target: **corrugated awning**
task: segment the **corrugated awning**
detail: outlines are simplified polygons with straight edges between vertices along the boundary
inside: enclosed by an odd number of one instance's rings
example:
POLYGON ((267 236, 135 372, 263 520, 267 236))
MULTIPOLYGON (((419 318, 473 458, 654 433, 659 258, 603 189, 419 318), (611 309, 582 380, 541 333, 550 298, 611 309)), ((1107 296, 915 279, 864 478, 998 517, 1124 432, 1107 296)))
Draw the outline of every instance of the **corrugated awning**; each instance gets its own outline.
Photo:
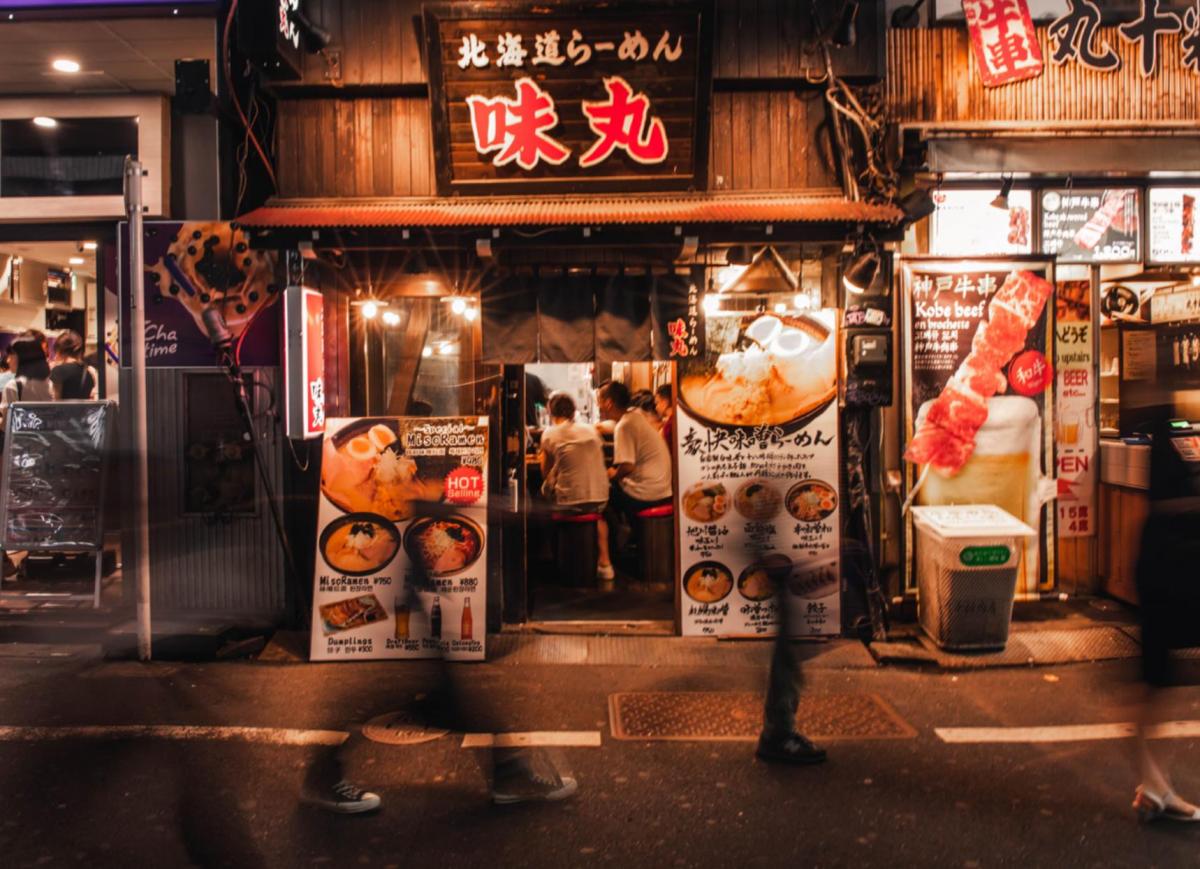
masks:
POLYGON ((510 227, 766 223, 869 223, 891 225, 899 223, 904 214, 894 205, 850 201, 839 195, 754 193, 703 193, 699 194, 653 194, 446 198, 352 199, 276 199, 236 220, 244 228, 510 227))

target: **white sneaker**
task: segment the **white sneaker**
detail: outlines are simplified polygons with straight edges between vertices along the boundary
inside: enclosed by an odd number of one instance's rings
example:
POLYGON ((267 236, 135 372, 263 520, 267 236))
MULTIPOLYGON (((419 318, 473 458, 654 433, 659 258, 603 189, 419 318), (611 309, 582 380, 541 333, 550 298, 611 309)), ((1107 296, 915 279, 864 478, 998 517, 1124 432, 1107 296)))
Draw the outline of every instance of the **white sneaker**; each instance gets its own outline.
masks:
POLYGON ((369 812, 378 809, 381 804, 381 799, 377 794, 362 790, 352 783, 343 780, 332 787, 327 794, 310 798, 313 804, 332 812, 342 814, 353 814, 369 812))
POLYGON ((596 569, 597 578, 602 581, 612 581, 615 577, 615 571, 613 566, 611 563, 607 565, 598 565, 596 569))

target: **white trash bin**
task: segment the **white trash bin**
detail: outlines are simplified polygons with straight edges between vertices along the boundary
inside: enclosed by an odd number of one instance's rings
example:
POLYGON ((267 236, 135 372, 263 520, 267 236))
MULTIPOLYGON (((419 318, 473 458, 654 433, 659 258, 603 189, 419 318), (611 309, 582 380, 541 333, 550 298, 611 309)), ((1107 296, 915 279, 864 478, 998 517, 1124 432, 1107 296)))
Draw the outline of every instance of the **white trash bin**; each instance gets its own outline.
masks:
POLYGON ((1021 539, 1036 536, 1036 530, 994 505, 915 506, 912 511, 918 532, 916 559, 919 619, 922 628, 940 648, 947 650, 1002 650, 1007 643, 1020 561, 1024 548, 1021 539))

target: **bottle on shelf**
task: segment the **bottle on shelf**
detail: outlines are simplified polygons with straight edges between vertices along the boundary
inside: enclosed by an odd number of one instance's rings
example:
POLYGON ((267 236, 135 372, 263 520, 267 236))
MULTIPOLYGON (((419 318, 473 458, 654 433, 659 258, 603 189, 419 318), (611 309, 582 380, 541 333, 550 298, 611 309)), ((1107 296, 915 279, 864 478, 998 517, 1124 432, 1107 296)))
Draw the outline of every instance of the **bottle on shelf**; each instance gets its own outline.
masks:
POLYGON ((442 627, 442 615, 439 596, 435 595, 430 617, 430 624, 431 638, 440 640, 442 627))
POLYGON ((473 617, 470 604, 470 597, 465 597, 464 602, 461 619, 461 640, 473 640, 473 617))

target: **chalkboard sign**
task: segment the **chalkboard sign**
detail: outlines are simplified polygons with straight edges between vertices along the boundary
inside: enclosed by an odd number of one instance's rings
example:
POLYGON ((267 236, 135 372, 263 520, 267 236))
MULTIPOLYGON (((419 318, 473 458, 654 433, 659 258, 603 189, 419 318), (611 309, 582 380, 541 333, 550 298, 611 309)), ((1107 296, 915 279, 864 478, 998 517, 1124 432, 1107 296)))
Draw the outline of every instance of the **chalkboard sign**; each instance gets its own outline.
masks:
POLYGON ((0 482, 0 543, 9 551, 55 550, 60 551, 99 550, 103 544, 103 506, 115 405, 107 401, 74 401, 66 402, 21 402, 10 405, 6 426, 0 482))

